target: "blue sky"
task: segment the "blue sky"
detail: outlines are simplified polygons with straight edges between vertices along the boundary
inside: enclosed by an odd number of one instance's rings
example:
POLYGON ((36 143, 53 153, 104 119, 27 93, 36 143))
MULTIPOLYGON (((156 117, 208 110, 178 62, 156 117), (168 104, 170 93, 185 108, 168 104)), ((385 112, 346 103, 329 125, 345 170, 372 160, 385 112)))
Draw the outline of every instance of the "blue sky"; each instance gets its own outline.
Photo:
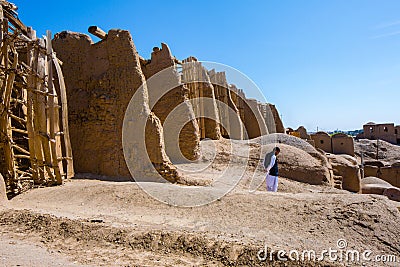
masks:
POLYGON ((288 1, 206 1, 81 1, 19 0, 13 2, 19 6, 20 18, 28 25, 32 26, 42 35, 47 28, 54 33, 64 30, 86 32, 89 25, 98 25, 104 29, 119 28, 130 30, 139 53, 148 59, 153 47, 167 42, 176 58, 183 59, 191 55, 201 60, 223 63, 239 70, 248 76, 258 85, 269 102, 276 104, 286 126, 296 128, 302 124, 310 131, 339 129, 348 130, 361 128, 364 123, 370 121, 400 123, 399 111, 400 81, 400 0, 384 0, 288 1))

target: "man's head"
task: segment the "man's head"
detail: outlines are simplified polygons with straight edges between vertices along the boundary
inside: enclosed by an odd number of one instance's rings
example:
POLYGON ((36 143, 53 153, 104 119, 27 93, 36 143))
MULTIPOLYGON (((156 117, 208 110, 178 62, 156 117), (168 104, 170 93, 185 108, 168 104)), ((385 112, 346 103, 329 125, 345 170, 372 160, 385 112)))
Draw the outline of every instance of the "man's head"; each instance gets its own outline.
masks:
POLYGON ((280 152, 280 148, 279 147, 275 147, 274 149, 276 157, 280 152))

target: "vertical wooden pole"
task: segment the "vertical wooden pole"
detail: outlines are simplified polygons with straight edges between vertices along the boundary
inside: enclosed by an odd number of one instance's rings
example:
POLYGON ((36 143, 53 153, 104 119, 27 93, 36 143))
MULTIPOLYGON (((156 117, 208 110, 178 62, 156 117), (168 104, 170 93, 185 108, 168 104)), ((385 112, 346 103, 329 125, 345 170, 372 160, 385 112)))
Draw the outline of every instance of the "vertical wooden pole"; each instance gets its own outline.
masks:
POLYGON ((0 45, 2 44, 3 40, 3 32, 2 25, 4 17, 3 10, 3 8, 1 4, 0 5, 0 24, 1 22, 0 29, 0 45))
MULTIPOLYGON (((14 190, 17 189, 19 182, 16 175, 16 169, 15 158, 13 148, 13 134, 12 130, 11 117, 9 117, 10 109, 10 104, 12 91, 16 74, 15 70, 17 69, 18 61, 18 54, 15 48, 13 43, 8 44, 4 39, 3 44, 4 44, 3 49, 4 47, 3 54, 5 51, 4 59, 5 69, 6 67, 5 73, 7 78, 3 81, 5 86, 4 87, 3 101, 4 105, 3 119, 6 126, 7 145, 6 146, 6 154, 8 169, 8 173, 12 180, 12 186, 14 190), (12 63, 11 68, 8 68, 9 60, 10 60, 8 55, 9 49, 13 56, 11 63, 12 63)), ((8 29, 8 20, 4 18, 3 23, 3 30, 7 35, 8 29)))
POLYGON ((39 179, 38 183, 44 183, 46 180, 44 169, 48 167, 45 166, 45 161, 43 153, 42 140, 40 133, 41 126, 40 128, 41 118, 45 115, 40 113, 41 111, 39 101, 44 96, 38 95, 39 89, 38 82, 39 84, 38 75, 38 68, 39 64, 38 62, 39 50, 34 46, 31 72, 31 76, 30 76, 32 84, 30 86, 28 83, 28 90, 32 96, 33 100, 33 112, 34 116, 33 125, 33 136, 35 148, 35 156, 37 161, 38 175, 38 179, 39 179))
POLYGON ((8 83, 10 75, 8 71, 9 67, 8 46, 8 42, 4 38, 8 33, 8 20, 3 18, 2 25, 3 40, 2 43, 2 60, 1 64, 4 68, 4 78, 1 89, 2 96, 3 102, 3 111, 1 117, 1 129, 4 148, 5 158, 7 169, 7 176, 9 176, 5 178, 12 182, 10 184, 13 190, 16 185, 15 176, 15 171, 14 158, 12 146, 12 137, 11 122, 11 118, 9 118, 9 103, 10 99, 9 92, 9 87, 8 83))
MULTIPOLYGON (((50 31, 47 31, 46 43, 47 53, 47 66, 48 88, 48 104, 49 124, 50 142, 52 161, 52 165, 56 178, 56 184, 62 184, 62 179, 60 171, 58 155, 57 156, 56 135, 55 131, 56 127, 56 123, 59 123, 56 119, 55 104, 55 96, 56 96, 54 88, 53 79, 52 60, 52 56, 51 33, 50 31)), ((57 112, 58 114, 58 109, 57 112)))
MULTIPOLYGON (((5 101, 7 113, 11 112, 10 109, 10 104, 12 91, 16 74, 15 70, 17 69, 18 61, 18 54, 15 48, 13 43, 9 45, 13 54, 13 58, 12 65, 10 71, 11 71, 7 78, 6 93, 6 97, 5 101)), ((8 121, 7 134, 9 142, 9 146, 11 150, 12 169, 13 177, 17 179, 16 172, 16 167, 14 154, 13 147, 13 133, 12 129, 11 118, 8 117, 8 121)), ((15 181, 16 185, 20 182, 16 179, 15 181)))
MULTIPOLYGON (((38 124, 35 124, 35 134, 38 141, 34 143, 38 145, 38 153, 42 153, 44 156, 44 165, 47 173, 50 179, 54 184, 55 178, 51 168, 52 164, 51 152, 49 142, 50 137, 47 130, 47 119, 46 102, 47 88, 45 87, 46 67, 46 55, 39 51, 38 52, 38 58, 37 73, 38 77, 37 81, 36 99, 35 120, 38 124)), ((39 39, 39 44, 41 47, 45 47, 45 43, 43 39, 39 39)))
POLYGON ((361 177, 362 179, 365 178, 365 167, 364 154, 365 153, 361 152, 361 177))
MULTIPOLYGON (((32 73, 29 73, 27 80, 27 84, 28 88, 26 96, 27 108, 27 123, 26 125, 28 133, 28 141, 29 145, 30 159, 32 171, 32 175, 34 183, 39 184, 39 172, 42 179, 44 179, 43 171, 40 172, 38 165, 37 158, 35 150, 36 145, 35 144, 35 137, 33 117, 34 117, 33 108, 33 102, 34 100, 32 88, 36 87, 35 86, 35 78, 32 73)), ((35 49, 32 44, 28 44, 27 61, 29 67, 32 70, 36 69, 35 59, 37 60, 35 53, 35 49)), ((32 28, 28 28, 28 37, 32 40, 36 40, 36 32, 32 28)))
POLYGON ((376 149, 377 147, 376 152, 376 160, 380 159, 379 158, 379 137, 376 142, 376 149))

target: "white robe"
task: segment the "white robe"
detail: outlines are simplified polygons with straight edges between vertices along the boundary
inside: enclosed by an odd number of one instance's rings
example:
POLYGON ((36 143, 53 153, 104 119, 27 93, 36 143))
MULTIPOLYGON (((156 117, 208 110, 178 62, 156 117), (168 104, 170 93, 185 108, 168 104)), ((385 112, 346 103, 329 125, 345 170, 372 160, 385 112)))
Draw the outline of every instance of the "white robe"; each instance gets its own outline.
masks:
MULTIPOLYGON (((267 191, 276 192, 277 192, 278 186, 278 176, 273 176, 269 174, 270 171, 275 164, 276 160, 276 156, 274 153, 271 157, 269 165, 266 168, 267 174, 266 179, 266 183, 267 191)), ((264 165, 265 167, 265 164, 264 165)))

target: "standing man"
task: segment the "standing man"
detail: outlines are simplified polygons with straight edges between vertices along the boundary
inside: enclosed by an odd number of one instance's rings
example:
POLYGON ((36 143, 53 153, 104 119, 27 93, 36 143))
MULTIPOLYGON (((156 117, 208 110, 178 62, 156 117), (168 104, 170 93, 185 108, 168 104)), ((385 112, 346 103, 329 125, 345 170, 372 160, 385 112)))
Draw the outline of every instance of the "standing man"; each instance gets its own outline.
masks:
POLYGON ((273 192, 277 192, 278 186, 278 177, 279 173, 278 168, 278 162, 277 157, 280 152, 280 148, 276 146, 272 152, 272 157, 270 155, 271 153, 266 154, 264 161, 264 168, 265 168, 267 172, 266 181, 267 191, 273 192), (269 156, 270 156, 270 160, 268 165, 268 160, 269 156))

